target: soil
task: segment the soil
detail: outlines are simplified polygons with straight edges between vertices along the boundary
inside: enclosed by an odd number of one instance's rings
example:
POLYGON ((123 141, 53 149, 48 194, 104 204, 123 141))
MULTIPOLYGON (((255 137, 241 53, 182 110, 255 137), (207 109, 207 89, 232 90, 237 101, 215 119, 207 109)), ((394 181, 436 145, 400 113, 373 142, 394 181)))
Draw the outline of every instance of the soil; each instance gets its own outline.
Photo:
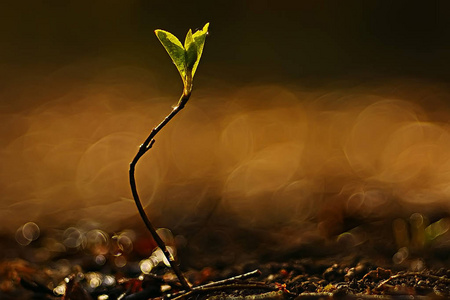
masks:
POLYGON ((400 270, 378 265, 369 259, 350 256, 344 257, 313 259, 289 259, 283 262, 263 262, 253 261, 234 266, 218 267, 207 267, 200 270, 186 270, 185 275, 194 288, 190 292, 183 291, 171 270, 164 266, 153 269, 150 274, 141 274, 133 267, 126 268, 119 273, 106 267, 96 270, 87 264, 78 265, 73 262, 65 269, 55 264, 39 266, 20 259, 4 261, 0 264, 0 299, 63 299, 67 300, 106 299, 138 300, 147 299, 204 299, 215 300, 228 299, 233 300, 292 299, 450 299, 450 270, 445 268, 433 269, 424 268, 421 260, 412 261, 409 268, 400 270))
MULTIPOLYGON (((337 299, 450 299, 449 244, 447 238, 424 244, 420 247, 413 243, 417 235, 412 235, 411 242, 408 247, 398 248, 392 236, 392 222, 388 220, 383 223, 369 224, 359 224, 357 234, 370 237, 360 244, 356 232, 351 239, 349 234, 325 239, 313 238, 309 244, 299 244, 294 247, 280 247, 280 234, 273 237, 266 231, 258 231, 234 227, 230 223, 218 229, 210 224, 206 228, 213 231, 209 234, 191 229, 171 239, 176 240, 183 236, 192 243, 187 247, 177 246, 184 275, 192 287, 192 291, 185 291, 171 270, 160 260, 153 268, 145 269, 141 262, 151 259, 157 251, 150 251, 156 247, 148 233, 133 229, 124 232, 134 232, 133 242, 118 233, 110 234, 109 246, 102 243, 88 244, 75 250, 65 247, 66 251, 58 252, 56 245, 62 240, 57 233, 41 232, 41 238, 21 247, 16 240, 10 237, 0 237, 0 256, 5 258, 0 262, 0 299, 45 299, 88 300, 92 299, 137 300, 151 299, 170 300, 192 299, 199 300, 274 300, 337 299), (221 238, 213 238, 217 232, 223 232, 224 228, 231 228, 229 234, 235 243, 219 243, 221 238)), ((282 237, 296 241, 299 236, 297 232, 284 230, 282 237)), ((172 235, 168 229, 159 232, 165 235, 172 235)))

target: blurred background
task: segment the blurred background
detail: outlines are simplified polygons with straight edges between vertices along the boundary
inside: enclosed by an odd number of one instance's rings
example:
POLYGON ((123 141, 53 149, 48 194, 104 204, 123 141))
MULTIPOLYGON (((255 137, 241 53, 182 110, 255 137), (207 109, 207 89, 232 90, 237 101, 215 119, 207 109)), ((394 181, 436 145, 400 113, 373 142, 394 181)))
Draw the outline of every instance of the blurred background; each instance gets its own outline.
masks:
MULTIPOLYGON (((273 256, 305 250, 311 245, 321 245, 316 254, 336 242, 343 249, 358 247, 372 249, 377 240, 392 260, 401 264, 410 253, 431 254, 446 260, 450 242, 450 126, 450 4, 445 1, 236 1, 4 1, 0 6, 0 234, 22 249, 34 245, 41 250, 28 255, 29 260, 45 261, 57 253, 87 249, 91 242, 101 248, 109 244, 109 232, 126 232, 122 248, 146 234, 131 197, 128 182, 128 164, 152 128, 171 110, 182 90, 180 77, 153 32, 157 28, 168 30, 183 40, 188 28, 198 29, 210 21, 210 32, 196 78, 193 95, 185 110, 159 134, 153 149, 137 164, 137 182, 145 207, 156 226, 170 228, 175 236, 172 242, 184 251, 192 266, 208 265, 208 255, 193 262, 191 258, 207 253, 224 263, 234 263, 238 257, 260 253, 273 256)), ((3 246, 2 257, 17 257, 17 250, 3 246)), ((147 240, 140 255, 149 255, 151 242, 147 240)))

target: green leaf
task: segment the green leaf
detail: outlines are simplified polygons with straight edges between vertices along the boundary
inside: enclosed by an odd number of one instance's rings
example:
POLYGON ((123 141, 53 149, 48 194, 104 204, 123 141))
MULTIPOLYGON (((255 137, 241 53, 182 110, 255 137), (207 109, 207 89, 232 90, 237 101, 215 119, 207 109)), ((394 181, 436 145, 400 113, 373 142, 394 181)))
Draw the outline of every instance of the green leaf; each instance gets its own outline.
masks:
POLYGON ((197 60, 197 54, 198 56, 197 49, 197 45, 193 39, 192 30, 189 30, 186 36, 185 41, 184 47, 186 52, 186 68, 190 71, 192 72, 193 67, 197 60))
POLYGON ((192 77, 193 77, 195 73, 199 63, 203 50, 207 34, 208 34, 209 23, 206 23, 202 30, 197 31, 193 34, 193 38, 197 47, 197 57, 192 69, 192 77))
POLYGON ((186 59, 185 55, 186 51, 180 41, 174 35, 169 32, 162 30, 155 30, 155 34, 162 44, 171 58, 173 62, 177 68, 184 82, 186 77, 186 59))
POLYGON ((189 30, 186 36, 184 46, 181 43, 173 34, 163 30, 155 30, 155 33, 166 50, 177 68, 182 78, 184 84, 189 91, 192 87, 192 78, 193 78, 199 63, 203 50, 206 37, 208 33, 209 23, 206 23, 202 30, 196 31, 193 35, 192 30, 189 30))

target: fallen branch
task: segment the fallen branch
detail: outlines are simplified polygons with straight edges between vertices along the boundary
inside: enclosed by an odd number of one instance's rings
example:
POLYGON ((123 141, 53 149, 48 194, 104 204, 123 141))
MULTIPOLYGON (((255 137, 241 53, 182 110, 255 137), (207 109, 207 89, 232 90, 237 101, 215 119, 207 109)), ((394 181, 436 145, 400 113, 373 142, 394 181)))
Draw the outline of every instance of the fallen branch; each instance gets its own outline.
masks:
POLYGON ((377 290, 381 289, 384 285, 391 281, 396 279, 410 277, 414 276, 414 277, 418 276, 424 278, 430 279, 438 281, 442 283, 449 284, 450 282, 450 278, 444 277, 445 276, 440 276, 429 274, 424 274, 420 272, 408 272, 406 273, 405 273, 393 275, 379 283, 375 290, 377 290))

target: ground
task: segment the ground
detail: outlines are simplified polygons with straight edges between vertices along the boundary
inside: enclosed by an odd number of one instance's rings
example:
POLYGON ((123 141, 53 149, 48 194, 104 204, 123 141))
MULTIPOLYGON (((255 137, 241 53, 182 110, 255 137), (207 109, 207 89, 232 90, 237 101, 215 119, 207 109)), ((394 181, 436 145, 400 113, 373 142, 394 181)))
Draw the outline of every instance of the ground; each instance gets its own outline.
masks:
POLYGON ((388 266, 389 261, 346 254, 348 255, 323 258, 288 258, 275 261, 248 261, 237 265, 219 266, 210 266, 199 269, 185 269, 185 275, 194 288, 189 292, 184 291, 169 268, 162 266, 155 268, 148 274, 141 274, 135 264, 131 263, 120 271, 115 270, 109 266, 97 267, 81 256, 56 262, 48 262, 44 265, 34 264, 21 259, 5 260, 0 264, 0 274, 1 278, 0 293, 1 299, 70 299, 75 300, 98 299, 148 299, 152 298, 165 299, 208 299, 212 300, 229 299, 237 300, 284 299, 443 299, 450 297, 450 270, 442 267, 427 268, 422 259, 411 260, 408 269, 397 265, 388 266))

